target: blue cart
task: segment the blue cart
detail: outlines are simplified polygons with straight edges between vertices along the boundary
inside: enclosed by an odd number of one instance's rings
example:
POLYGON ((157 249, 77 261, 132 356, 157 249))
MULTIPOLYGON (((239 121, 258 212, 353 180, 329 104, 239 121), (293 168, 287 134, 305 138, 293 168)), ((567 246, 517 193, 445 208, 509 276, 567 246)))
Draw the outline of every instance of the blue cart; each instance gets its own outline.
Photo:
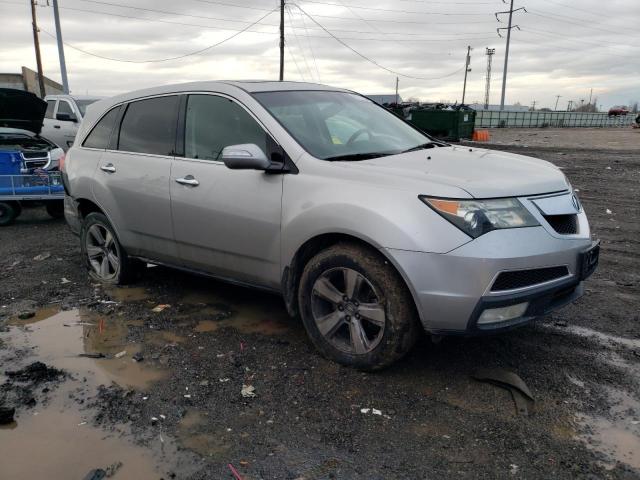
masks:
POLYGON ((61 218, 64 213, 64 188, 62 182, 61 173, 35 169, 27 173, 21 167, 23 163, 19 152, 6 152, 0 152, 0 226, 10 225, 20 215, 23 206, 30 203, 37 203, 45 205, 48 213, 55 218, 61 218))

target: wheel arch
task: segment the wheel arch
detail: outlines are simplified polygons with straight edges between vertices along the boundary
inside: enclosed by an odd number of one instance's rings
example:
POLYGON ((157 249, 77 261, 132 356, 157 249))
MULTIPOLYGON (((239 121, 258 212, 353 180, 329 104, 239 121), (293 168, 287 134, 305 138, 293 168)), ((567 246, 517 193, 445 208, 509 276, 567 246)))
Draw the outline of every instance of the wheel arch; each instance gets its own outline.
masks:
POLYGON ((298 299, 298 291, 301 275, 308 261, 318 253, 333 245, 340 243, 349 243, 358 245, 376 253, 381 258, 390 264, 400 277, 410 293, 414 306, 420 317, 421 315, 414 290, 408 281, 405 273, 394 260, 387 254, 386 250, 375 244, 370 240, 359 237, 352 234, 340 232, 318 234, 307 240, 298 247, 292 257, 286 264, 282 272, 281 285, 282 293, 288 313, 292 316, 297 316, 299 312, 298 299))

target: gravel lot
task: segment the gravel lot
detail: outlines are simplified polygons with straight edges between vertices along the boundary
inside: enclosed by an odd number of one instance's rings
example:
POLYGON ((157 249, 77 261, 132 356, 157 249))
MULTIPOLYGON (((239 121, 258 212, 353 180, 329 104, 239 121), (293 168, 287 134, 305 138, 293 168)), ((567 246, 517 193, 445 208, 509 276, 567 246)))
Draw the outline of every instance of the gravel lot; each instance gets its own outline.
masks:
POLYGON ((0 478, 22 479, 45 478, 81 479, 94 468, 108 469, 115 479, 233 479, 282 479, 555 478, 640 478, 640 193, 640 132, 601 129, 598 139, 587 130, 530 130, 493 131, 491 147, 541 157, 562 167, 581 196, 595 236, 603 239, 600 268, 588 282, 585 298, 532 326, 494 337, 469 339, 453 338, 434 344, 425 337, 406 359, 384 372, 366 374, 333 364, 317 355, 298 320, 288 318, 278 297, 159 267, 148 268, 138 283, 128 288, 106 288, 91 284, 79 260, 79 243, 62 222, 49 219, 42 208, 26 210, 15 225, 0 230, 0 407, 16 407, 16 422, 0 427, 0 478), (532 392, 536 404, 529 415, 518 414, 508 390, 472 379, 478 368, 499 368, 517 373, 532 392), (60 371, 37 370, 7 375, 38 360, 60 371), (31 319, 17 317, 28 312, 36 314, 31 319))

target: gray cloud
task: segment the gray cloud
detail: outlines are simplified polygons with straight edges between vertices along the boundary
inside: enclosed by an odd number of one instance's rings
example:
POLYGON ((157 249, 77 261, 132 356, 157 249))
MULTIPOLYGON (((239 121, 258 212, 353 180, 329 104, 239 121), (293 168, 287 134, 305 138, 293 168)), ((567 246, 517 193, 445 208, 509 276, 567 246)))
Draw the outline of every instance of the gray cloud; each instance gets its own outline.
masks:
MULTIPOLYGON (((301 0, 292 0, 355 50, 392 70, 414 77, 440 77, 459 70, 458 74, 443 79, 421 80, 399 77, 402 96, 416 96, 426 100, 460 100, 462 87, 462 68, 467 45, 474 47, 468 87, 468 101, 481 100, 484 94, 485 47, 496 48, 491 101, 498 102, 505 42, 496 35, 496 28, 507 24, 496 22, 493 12, 508 8, 498 0, 439 2, 411 0, 367 2, 360 0, 318 0, 335 6, 301 0)), ((597 0, 516 0, 516 6, 525 5, 530 13, 517 12, 514 16, 522 31, 513 31, 507 95, 507 101, 528 104, 535 99, 542 106, 553 106, 556 95, 562 95, 562 100, 587 98, 591 87, 604 107, 640 98, 637 79, 640 73, 640 31, 636 28, 640 13, 638 0, 610 0, 605 7, 597 0)), ((142 0, 126 3, 122 0, 104 0, 109 3, 174 13, 140 10, 79 0, 60 0, 64 39, 69 44, 99 55, 130 60, 157 59, 182 55, 206 47, 235 33, 277 6, 277 0, 223 0, 219 2, 250 7, 240 8, 197 1, 142 0)), ((152 85, 195 80, 230 78, 277 78, 278 69, 278 16, 275 12, 255 27, 224 44, 198 55, 163 63, 121 63, 100 59, 65 47, 71 89, 78 93, 112 94, 152 85)), ((392 92, 396 76, 369 63, 333 39, 292 5, 287 21, 286 79, 319 81, 368 93, 392 92)), ((19 71, 20 65, 35 66, 28 4, 15 0, 0 0, 2 18, 0 72, 19 71)), ((45 74, 60 78, 55 41, 43 32, 41 36, 45 74)), ((37 9, 41 29, 54 33, 52 10, 45 6, 37 9)))

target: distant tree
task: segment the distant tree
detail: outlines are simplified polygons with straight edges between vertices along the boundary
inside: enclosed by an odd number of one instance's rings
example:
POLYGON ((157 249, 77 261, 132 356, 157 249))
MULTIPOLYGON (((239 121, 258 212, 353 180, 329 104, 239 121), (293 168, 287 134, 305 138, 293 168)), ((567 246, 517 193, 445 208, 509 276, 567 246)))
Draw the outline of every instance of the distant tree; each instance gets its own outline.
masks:
POLYGON ((638 113, 639 111, 639 102, 637 101, 631 101, 629 102, 630 110, 633 113, 638 113))

